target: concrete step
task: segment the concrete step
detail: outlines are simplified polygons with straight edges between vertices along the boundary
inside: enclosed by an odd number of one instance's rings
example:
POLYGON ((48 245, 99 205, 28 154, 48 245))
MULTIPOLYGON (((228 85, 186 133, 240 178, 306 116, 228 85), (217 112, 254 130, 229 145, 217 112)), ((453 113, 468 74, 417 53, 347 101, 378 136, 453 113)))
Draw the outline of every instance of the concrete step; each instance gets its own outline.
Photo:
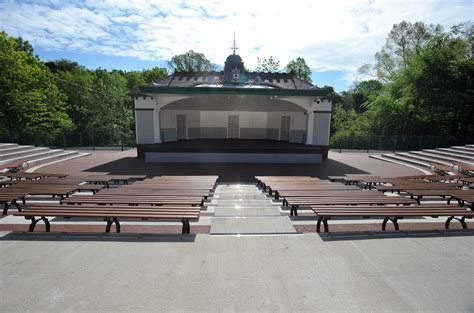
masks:
POLYGON ((30 167, 37 166, 43 164, 52 162, 69 158, 73 156, 79 155, 78 151, 66 151, 60 150, 60 152, 56 154, 46 156, 32 160, 28 162, 29 166, 30 167))
POLYGON ((437 162, 435 163, 447 162, 452 166, 457 162, 466 162, 465 160, 452 157, 448 156, 439 155, 423 151, 410 151, 409 154, 411 155, 415 155, 435 160, 437 162))
POLYGON ((15 143, 0 143, 0 150, 5 149, 12 148, 14 147, 19 145, 15 143))
POLYGON ((5 154, 16 152, 18 152, 27 150, 35 148, 34 146, 28 145, 19 145, 15 146, 9 147, 2 149, 0 149, 0 155, 5 154))
POLYGON ((0 151, 0 160, 8 160, 18 158, 23 158, 28 159, 28 156, 33 155, 44 152, 50 151, 50 149, 48 148, 37 148, 29 146, 32 147, 18 151, 10 152, 10 150, 7 154, 2 152, 7 150, 0 151))
POLYGON ((405 162, 401 160, 402 158, 392 158, 388 158, 382 155, 369 155, 370 158, 373 158, 381 161, 388 162, 413 168, 417 169, 418 170, 427 175, 432 174, 432 173, 429 168, 425 168, 427 167, 423 166, 416 165, 412 163, 405 162))
POLYGON ((430 168, 430 164, 428 163, 419 161, 405 156, 390 154, 382 154, 382 157, 399 161, 405 163, 411 164, 417 166, 425 168, 430 168))
POLYGON ((420 156, 415 154, 410 153, 412 152, 406 153, 400 153, 398 152, 394 155, 401 156, 407 158, 412 159, 426 163, 427 163, 429 167, 431 163, 436 163, 448 166, 452 166, 452 163, 444 161, 437 160, 429 157, 420 156))
POLYGON ((453 157, 451 158, 456 158, 467 161, 474 161, 474 157, 469 157, 469 156, 456 153, 449 152, 445 151, 429 149, 425 149, 424 152, 427 152, 433 154, 444 156, 453 157))
POLYGON ((449 152, 458 154, 463 155, 469 157, 473 157, 474 155, 474 153, 472 152, 460 150, 449 148, 437 148, 436 150, 449 152))
POLYGON ((449 148, 456 150, 463 151, 467 152, 474 153, 474 148, 469 147, 465 146, 452 146, 449 148))
POLYGON ((3 160, 0 162, 4 163, 8 163, 24 159, 27 159, 29 163, 35 160, 40 159, 51 156, 58 155, 64 152, 62 151, 64 150, 54 149, 47 149, 46 151, 42 151, 37 153, 36 152, 34 153, 22 156, 16 156, 12 158, 3 160))

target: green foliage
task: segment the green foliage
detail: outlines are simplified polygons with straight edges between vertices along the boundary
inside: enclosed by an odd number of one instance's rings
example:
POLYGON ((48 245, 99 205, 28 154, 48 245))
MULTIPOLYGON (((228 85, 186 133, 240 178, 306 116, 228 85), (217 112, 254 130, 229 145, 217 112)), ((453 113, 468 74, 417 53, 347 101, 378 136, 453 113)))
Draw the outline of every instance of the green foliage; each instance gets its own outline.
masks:
POLYGON ((414 23, 413 27, 418 29, 408 42, 415 44, 405 45, 405 52, 402 48, 402 41, 397 41, 393 38, 407 38, 402 36, 396 37, 392 31, 389 36, 390 40, 397 43, 396 55, 403 66, 397 66, 397 70, 390 76, 385 84, 373 80, 359 83, 339 96, 335 102, 335 109, 333 117, 333 142, 355 135, 369 136, 374 135, 392 135, 462 137, 474 137, 474 125, 472 121, 474 114, 472 102, 474 98, 474 61, 471 56, 473 28, 471 24, 456 25, 450 33, 442 33, 439 28, 431 26, 428 31, 422 31, 421 23, 414 23))
POLYGON ((210 71, 214 69, 212 63, 207 59, 203 53, 196 52, 192 50, 189 51, 183 54, 173 56, 172 58, 168 63, 169 66, 177 71, 199 72, 206 71, 210 71))
POLYGON ((255 70, 255 71, 260 72, 273 73, 278 72, 280 61, 273 58, 273 56, 269 56, 271 57, 263 59, 257 58, 257 66, 255 70))
MULTIPOLYGON (((127 72, 114 70, 110 71, 99 69, 92 71, 72 61, 62 59, 43 63, 33 54, 33 46, 19 38, 13 38, 2 32, 0 36, 0 118, 2 122, 0 126, 0 136, 22 142, 38 144, 60 144, 63 130, 75 130, 87 134, 96 132, 95 139, 100 141, 97 132, 109 137, 129 132, 134 129, 133 99, 130 93, 133 89, 162 79, 168 75, 167 69, 156 67, 140 71, 127 72)), ((91 139, 82 137, 86 141, 91 139)))
POLYGON ((312 82, 311 77, 311 71, 304 58, 302 58, 298 57, 296 60, 292 60, 287 64, 285 68, 287 72, 288 73, 292 74, 298 78, 300 79, 311 83, 312 82))
POLYGON ((46 140, 50 139, 62 130, 71 128, 73 125, 67 113, 66 97, 56 85, 53 76, 47 67, 34 55, 32 45, 20 38, 9 37, 5 32, 0 32, 0 118, 2 122, 0 126, 0 132, 2 136, 10 136, 14 133, 24 133, 26 129, 30 130, 29 136, 40 135, 46 140))
POLYGON ((385 43, 381 50, 375 54, 376 63, 373 67, 367 64, 361 65, 360 72, 374 76, 381 81, 386 82, 393 80, 396 75, 403 69, 407 67, 416 48, 420 46, 424 46, 433 37, 442 33, 443 29, 441 25, 427 24, 420 22, 411 23, 411 22, 402 21, 401 23, 393 25, 392 29, 387 36, 385 43))

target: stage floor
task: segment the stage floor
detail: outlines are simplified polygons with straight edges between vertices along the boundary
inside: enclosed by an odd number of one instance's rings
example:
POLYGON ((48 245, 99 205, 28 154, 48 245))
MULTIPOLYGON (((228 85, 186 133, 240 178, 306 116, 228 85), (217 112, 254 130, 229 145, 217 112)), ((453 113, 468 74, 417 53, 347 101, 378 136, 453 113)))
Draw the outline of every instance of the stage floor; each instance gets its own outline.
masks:
POLYGON ((159 144, 148 145, 144 152, 183 152, 206 153, 256 153, 260 154, 264 153, 279 154, 320 154, 321 152, 319 147, 296 143, 293 143, 282 141, 255 139, 194 139, 190 140, 183 140, 172 142, 167 142, 159 144))

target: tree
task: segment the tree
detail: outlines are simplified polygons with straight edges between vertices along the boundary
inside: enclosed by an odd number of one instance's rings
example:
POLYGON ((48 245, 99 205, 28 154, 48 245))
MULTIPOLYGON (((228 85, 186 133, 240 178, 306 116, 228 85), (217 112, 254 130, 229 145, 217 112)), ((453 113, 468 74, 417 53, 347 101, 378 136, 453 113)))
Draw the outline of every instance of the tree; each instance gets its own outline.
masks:
POLYGON ((278 60, 273 59, 273 55, 268 58, 263 59, 257 58, 257 66, 255 70, 255 71, 259 72, 263 72, 272 73, 278 72, 280 61, 278 60))
POLYGON ((362 73, 372 75, 385 82, 392 80, 397 74, 409 64, 412 54, 417 47, 424 46, 434 36, 441 34, 443 31, 442 25, 427 24, 420 22, 411 23, 411 22, 402 21, 401 23, 393 25, 392 29, 387 36, 385 44, 380 51, 375 54, 376 64, 372 66, 365 64, 359 69, 362 73))
POLYGON ((164 78, 168 75, 168 73, 167 69, 158 67, 152 67, 154 68, 142 70, 141 74, 146 84, 151 84, 152 82, 156 82, 163 79, 164 78))
POLYGON ((190 50, 183 54, 173 56, 171 60, 167 62, 169 66, 177 71, 199 72, 206 71, 210 71, 214 69, 212 63, 207 59, 203 53, 196 52, 192 50, 190 50))
POLYGON ((34 55, 33 47, 21 38, 10 37, 4 32, 0 32, 0 55, 1 59, 0 66, 0 118, 2 122, 0 126, 0 132, 4 135, 9 134, 10 139, 16 135, 30 140, 35 143, 46 142, 50 140, 62 130, 72 128, 72 123, 66 112, 67 108, 64 95, 57 87, 53 76, 47 67, 34 55))
POLYGON ((302 58, 298 57, 296 60, 292 60, 287 64, 285 68, 287 72, 288 73, 292 74, 298 78, 300 79, 311 83, 312 82, 311 77, 311 71, 309 67, 306 63, 304 58, 302 58))

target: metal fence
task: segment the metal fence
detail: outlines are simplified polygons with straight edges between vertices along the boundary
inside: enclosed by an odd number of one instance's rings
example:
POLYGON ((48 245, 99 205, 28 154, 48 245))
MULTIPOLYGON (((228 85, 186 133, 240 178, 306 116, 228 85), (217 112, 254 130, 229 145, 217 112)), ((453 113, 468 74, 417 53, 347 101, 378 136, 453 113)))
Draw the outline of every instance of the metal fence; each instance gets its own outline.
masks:
POLYGON ((14 133, 11 133, 7 135, 0 136, 0 142, 11 142, 26 145, 45 146, 54 148, 71 149, 89 149, 94 150, 102 148, 111 148, 124 150, 136 146, 135 133, 136 132, 132 131, 126 133, 122 132, 116 132, 100 130, 81 131, 70 131, 64 132, 54 135, 43 130, 31 130, 14 133))
POLYGON ((447 147, 457 145, 474 144, 474 137, 432 136, 393 136, 358 136, 336 137, 331 138, 331 149, 342 151, 343 150, 364 150, 368 152, 376 150, 379 151, 404 151, 428 149, 432 149, 440 147, 447 147))

